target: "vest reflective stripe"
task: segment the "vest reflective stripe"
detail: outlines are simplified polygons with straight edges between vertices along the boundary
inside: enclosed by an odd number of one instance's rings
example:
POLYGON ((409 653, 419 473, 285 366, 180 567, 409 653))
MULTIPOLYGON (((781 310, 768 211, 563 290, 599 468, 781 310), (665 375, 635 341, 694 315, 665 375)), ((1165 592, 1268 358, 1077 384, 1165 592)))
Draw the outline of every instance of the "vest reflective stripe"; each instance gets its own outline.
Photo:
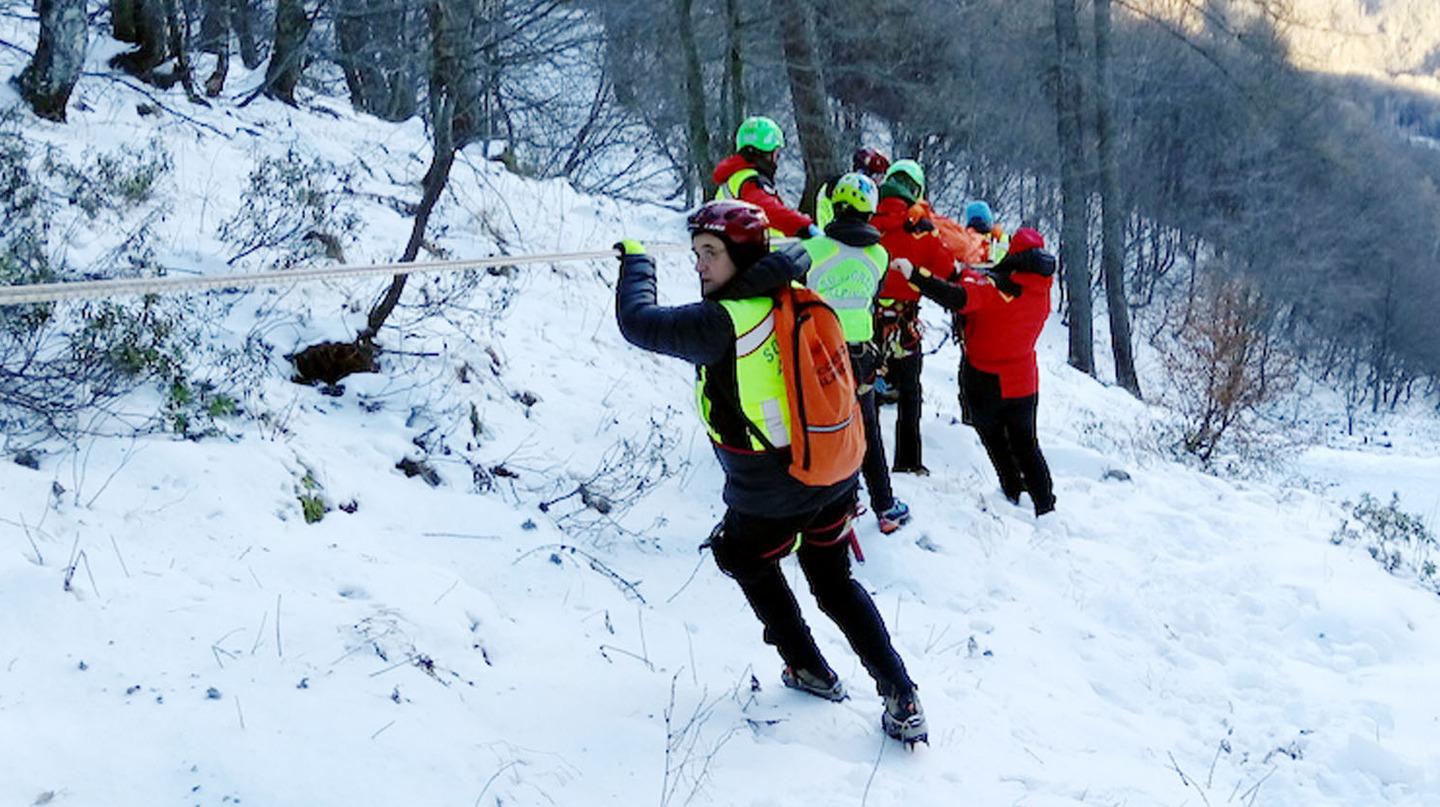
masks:
MULTIPOLYGON (((780 355, 774 329, 774 301, 767 297, 719 301, 730 316, 735 330, 735 377, 741 414, 764 433, 771 446, 778 448, 790 445, 790 414, 787 388, 780 361, 780 355)), ((701 367, 696 388, 697 408, 713 440, 718 443, 725 442, 711 420, 711 412, 716 402, 706 397, 707 368, 701 367)), ((752 450, 764 450, 765 446, 754 434, 747 431, 747 447, 752 450)), ((733 400, 721 405, 734 406, 733 400)))
POLYGON ((997 263, 1007 255, 1008 251, 1008 246, 1009 240, 1008 236, 1002 236, 998 238, 993 235, 987 237, 987 258, 990 263, 997 263))
POLYGON ((716 189, 715 200, 739 199, 741 189, 744 183, 752 178, 758 176, 758 171, 752 168, 746 168, 735 172, 723 183, 716 189))
POLYGON ((816 207, 815 224, 823 231, 834 218, 833 203, 830 197, 830 188, 828 183, 821 186, 815 200, 816 207))
MULTIPOLYGON (((735 172, 726 181, 717 187, 714 199, 719 200, 741 199, 740 194, 744 183, 758 176, 758 171, 752 168, 746 168, 735 172)), ((787 235, 772 226, 769 230, 772 241, 777 238, 783 238, 787 235)), ((775 251, 778 247, 772 243, 771 250, 775 251)))
POLYGON ((766 341, 774 334, 774 314, 773 309, 758 323, 748 331, 737 336, 736 341, 736 352, 737 358, 744 358, 763 346, 766 341))
POLYGON ((868 342, 873 336, 872 302, 888 265, 888 255, 882 247, 873 245, 861 248, 844 244, 828 236, 801 242, 811 259, 811 267, 807 275, 807 286, 823 297, 828 305, 837 312, 847 343, 868 342))

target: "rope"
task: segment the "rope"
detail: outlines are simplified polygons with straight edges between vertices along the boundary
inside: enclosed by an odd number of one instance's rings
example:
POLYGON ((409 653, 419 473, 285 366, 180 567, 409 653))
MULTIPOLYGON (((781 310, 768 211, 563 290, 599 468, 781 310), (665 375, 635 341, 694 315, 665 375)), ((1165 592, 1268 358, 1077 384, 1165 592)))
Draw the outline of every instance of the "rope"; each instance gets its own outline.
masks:
MULTIPOLYGON (((450 272, 501 266, 543 263, 557 263, 616 258, 618 253, 613 249, 520 256, 495 256, 467 260, 301 268, 292 270, 193 276, 143 277, 0 286, 0 305, 10 305, 159 293, 168 293, 204 289, 233 289, 270 285, 281 285, 334 278, 402 275, 438 272, 450 272)), ((647 247, 647 255, 687 251, 690 247, 684 244, 659 244, 647 247)))

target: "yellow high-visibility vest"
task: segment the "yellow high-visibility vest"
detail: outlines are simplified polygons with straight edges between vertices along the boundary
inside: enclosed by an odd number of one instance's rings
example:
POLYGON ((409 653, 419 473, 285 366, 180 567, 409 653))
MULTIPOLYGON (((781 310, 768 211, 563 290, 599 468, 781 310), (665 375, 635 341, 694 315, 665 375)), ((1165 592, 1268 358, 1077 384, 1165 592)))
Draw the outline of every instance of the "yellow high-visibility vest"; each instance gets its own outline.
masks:
POLYGON ((821 296, 837 315, 848 343, 868 342, 873 337, 873 301, 888 265, 888 255, 885 249, 877 244, 861 248, 845 244, 828 236, 809 239, 801 243, 810 256, 811 266, 806 278, 807 286, 821 296))
MULTIPOLYGON (((735 172, 726 181, 718 186, 714 198, 716 200, 741 200, 740 193, 744 183, 755 177, 759 176, 759 172, 752 168, 746 168, 735 172)), ((771 226, 769 232, 772 239, 785 238, 786 234, 771 226)))
MULTIPOLYGON (((737 300, 719 300, 732 320, 735 333, 735 400, 724 400, 722 405, 733 408, 737 399, 743 417, 764 434, 772 448, 790 445, 790 408, 775 329, 775 303, 769 296, 737 300)), ((706 393, 710 377, 709 369, 701 366, 697 372, 696 393, 697 410, 713 441, 728 444, 712 420, 716 401, 706 393)), ((731 446, 759 451, 767 448, 751 430, 746 429, 744 446, 731 446)))

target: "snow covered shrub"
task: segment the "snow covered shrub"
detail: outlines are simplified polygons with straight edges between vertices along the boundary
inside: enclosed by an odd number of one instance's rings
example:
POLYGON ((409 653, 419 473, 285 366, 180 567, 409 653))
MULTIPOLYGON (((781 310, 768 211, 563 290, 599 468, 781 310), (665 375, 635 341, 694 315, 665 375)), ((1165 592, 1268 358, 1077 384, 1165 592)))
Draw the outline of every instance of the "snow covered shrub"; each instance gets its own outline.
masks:
POLYGON ((172 158, 157 137, 141 149, 123 144, 117 152, 97 152, 87 150, 77 165, 64 161, 61 154, 53 149, 48 150, 42 165, 44 173, 60 182, 70 204, 78 206, 91 220, 106 210, 122 213, 152 200, 159 181, 173 168, 172 158))
POLYGON ((220 224, 220 239, 238 250, 231 263, 260 250, 273 250, 279 265, 288 267, 323 255, 350 240, 359 223, 359 216, 354 212, 354 167, 337 165, 320 157, 307 157, 291 149, 282 157, 264 157, 252 171, 242 197, 244 206, 234 215, 220 224))
POLYGON ((1157 344, 1169 381, 1160 398, 1179 416, 1178 446, 1209 466, 1220 451, 1246 459, 1266 457, 1294 440, 1293 432, 1275 410, 1295 386, 1296 362, 1278 340, 1275 311, 1256 285, 1241 278, 1213 273, 1194 298, 1171 341, 1157 344))
POLYGON ((322 488, 312 471, 307 468, 296 486, 296 497, 301 507, 302 515, 306 524, 312 524, 323 520, 325 513, 331 509, 322 492, 322 488))
MULTIPOLYGON (((213 423, 209 408, 223 414, 228 408, 216 402, 216 393, 197 393, 186 368, 200 345, 194 299, 146 297, 109 300, 0 306, 0 429, 4 435, 4 449, 17 449, 51 437, 70 438, 87 431, 165 427, 193 437, 196 424, 213 423), (162 402, 147 419, 116 411, 118 399, 149 385, 161 392, 162 402)), ((77 203, 88 216, 147 202, 157 180, 169 167, 169 157, 156 148, 107 157, 90 167, 62 164, 52 151, 36 163, 43 171, 32 170, 32 150, 10 119, 0 119, 0 284, 18 285, 79 279, 83 273, 53 257, 48 235, 63 198, 74 201, 78 192, 89 202, 77 203)), ((141 224, 108 256, 108 264, 141 274, 156 273, 147 225, 141 224)), ((97 267, 87 267, 85 275, 95 273, 97 267)))
POLYGON ((1383 505, 1368 493, 1362 493, 1358 504, 1344 503, 1351 511, 1349 517, 1331 534, 1333 544, 1360 544, 1390 574, 1415 578, 1426 588, 1440 595, 1440 577, 1437 573, 1437 564, 1440 560, 1440 548, 1435 535, 1420 516, 1406 512, 1400 508, 1399 493, 1392 493, 1390 503, 1383 505))
POLYGON ((14 108, 7 114, 0 114, 0 227, 0 236, 8 237, 16 223, 29 221, 40 199, 40 187, 33 182, 29 168, 29 149, 16 128, 14 108))

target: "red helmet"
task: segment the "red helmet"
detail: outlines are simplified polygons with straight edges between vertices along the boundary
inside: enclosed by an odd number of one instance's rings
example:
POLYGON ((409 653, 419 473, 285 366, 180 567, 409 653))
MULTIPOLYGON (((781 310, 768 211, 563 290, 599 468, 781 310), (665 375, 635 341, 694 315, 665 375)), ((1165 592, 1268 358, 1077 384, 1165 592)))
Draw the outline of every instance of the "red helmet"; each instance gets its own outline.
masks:
POLYGON ((888 157, 877 149, 868 146, 857 149, 854 153, 852 160, 853 170, 868 174, 872 177, 884 175, 890 166, 890 161, 888 157))
POLYGON ((741 256, 757 259, 769 250, 769 222, 764 210, 756 205, 741 200, 717 200, 706 203, 687 218, 687 225, 692 235, 704 232, 716 235, 730 247, 731 257, 739 262, 741 256))

